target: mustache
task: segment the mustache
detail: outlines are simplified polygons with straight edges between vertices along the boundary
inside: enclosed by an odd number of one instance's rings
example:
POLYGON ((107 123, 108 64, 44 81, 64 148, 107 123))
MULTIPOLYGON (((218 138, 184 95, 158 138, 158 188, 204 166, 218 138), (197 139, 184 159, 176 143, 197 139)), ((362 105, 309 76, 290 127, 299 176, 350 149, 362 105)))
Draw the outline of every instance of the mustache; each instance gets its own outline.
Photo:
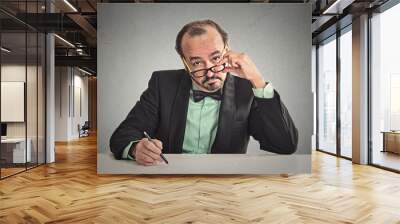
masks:
POLYGON ((205 78, 202 82, 202 84, 204 84, 209 81, 216 79, 220 79, 218 80, 222 81, 222 78, 219 77, 214 75, 214 76, 211 77, 205 76, 205 78))

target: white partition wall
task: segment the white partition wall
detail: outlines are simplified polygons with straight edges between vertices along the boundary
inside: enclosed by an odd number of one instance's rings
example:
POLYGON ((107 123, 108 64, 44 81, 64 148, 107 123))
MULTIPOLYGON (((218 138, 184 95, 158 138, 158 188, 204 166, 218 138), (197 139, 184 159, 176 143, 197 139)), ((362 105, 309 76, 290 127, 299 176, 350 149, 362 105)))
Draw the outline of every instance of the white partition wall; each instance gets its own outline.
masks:
POLYGON ((8 108, 1 111, 1 122, 24 122, 24 111, 25 89, 25 82, 11 82, 1 81, 1 108, 8 108))

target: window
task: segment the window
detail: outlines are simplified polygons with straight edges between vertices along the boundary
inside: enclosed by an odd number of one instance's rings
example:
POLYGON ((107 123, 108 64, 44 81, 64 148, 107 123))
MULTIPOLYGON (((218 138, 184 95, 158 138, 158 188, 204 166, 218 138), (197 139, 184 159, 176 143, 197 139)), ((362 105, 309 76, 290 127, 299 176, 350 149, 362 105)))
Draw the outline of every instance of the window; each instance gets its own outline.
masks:
POLYGON ((399 61, 400 43, 400 30, 397 28, 400 21, 400 4, 397 5, 379 14, 374 14, 371 20, 371 57, 372 61, 371 66, 371 97, 370 101, 371 107, 370 115, 371 123, 371 135, 372 145, 371 162, 376 165, 387 167, 393 169, 400 170, 400 76, 400 65, 399 61))
POLYGON ((318 120, 318 149, 332 153, 336 153, 336 40, 334 35, 324 43, 320 44, 318 50, 318 120))
POLYGON ((345 157, 352 158, 352 38, 351 25, 342 32, 340 39, 340 140, 340 154, 345 157))

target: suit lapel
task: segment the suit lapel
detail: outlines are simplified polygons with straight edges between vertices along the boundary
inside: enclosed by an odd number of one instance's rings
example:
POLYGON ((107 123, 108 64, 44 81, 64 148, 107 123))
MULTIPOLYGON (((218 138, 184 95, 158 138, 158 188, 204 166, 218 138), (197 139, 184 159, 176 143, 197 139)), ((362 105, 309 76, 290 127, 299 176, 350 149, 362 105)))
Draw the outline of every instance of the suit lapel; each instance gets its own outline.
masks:
POLYGON ((177 94, 175 98, 174 104, 171 111, 170 127, 169 132, 170 133, 169 138, 169 147, 170 153, 182 153, 182 148, 185 130, 187 114, 188 105, 191 86, 192 84, 189 75, 185 72, 182 77, 178 86, 177 94))
POLYGON ((235 100, 235 86, 234 77, 228 73, 224 84, 223 91, 223 97, 220 108, 219 113, 218 126, 215 140, 211 149, 211 153, 225 153, 229 152, 229 150, 231 139, 231 134, 230 127, 233 123, 234 119, 234 112, 236 107, 235 100))

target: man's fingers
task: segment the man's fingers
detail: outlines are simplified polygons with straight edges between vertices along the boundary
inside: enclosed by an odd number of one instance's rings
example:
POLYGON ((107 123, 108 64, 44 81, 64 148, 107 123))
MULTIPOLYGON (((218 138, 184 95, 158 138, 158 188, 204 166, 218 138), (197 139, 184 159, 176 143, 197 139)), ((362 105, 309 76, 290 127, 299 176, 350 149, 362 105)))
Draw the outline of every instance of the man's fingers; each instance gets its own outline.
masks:
POLYGON ((140 156, 140 157, 137 158, 139 162, 140 161, 144 163, 153 163, 154 161, 154 159, 149 156, 145 155, 147 154, 142 153, 140 156))
POLYGON ((145 151, 142 151, 142 152, 144 155, 149 157, 153 159, 154 160, 159 160, 160 162, 161 158, 160 155, 153 152, 149 150, 145 151))
POLYGON ((150 165, 154 165, 157 161, 161 161, 161 157, 160 157, 162 146, 162 142, 156 139, 152 139, 150 142, 147 138, 143 138, 140 142, 136 147, 135 153, 135 157, 138 164, 147 166, 150 165))
POLYGON ((230 63, 235 63, 235 61, 231 62, 230 61, 229 65, 225 66, 225 68, 224 72, 234 72, 239 73, 243 72, 240 70, 242 70, 241 66, 236 64, 237 65, 233 65, 230 63))
POLYGON ((231 67, 225 67, 224 71, 223 72, 227 73, 225 72, 233 73, 231 72, 236 73, 237 72, 236 69, 235 69, 231 67))
POLYGON ((144 144, 145 148, 157 154, 160 154, 161 152, 161 148, 160 148, 156 145, 157 144, 152 141, 154 140, 150 141, 146 140, 148 141, 144 141, 144 144))
POLYGON ((162 150, 163 146, 162 142, 160 140, 156 139, 152 139, 152 141, 158 148, 162 150))
POLYGON ((225 57, 221 59, 218 64, 222 64, 227 63, 229 62, 227 57, 225 57))
POLYGON ((227 60, 230 65, 235 68, 241 68, 242 66, 243 61, 245 57, 245 55, 244 53, 240 53, 229 51, 224 55, 224 57, 222 58, 227 59, 227 60))
POLYGON ((147 162, 143 160, 137 160, 137 163, 140 165, 148 166, 156 164, 153 162, 147 162))
POLYGON ((149 156, 143 153, 141 153, 139 157, 137 157, 136 161, 138 164, 148 166, 156 164, 156 160, 155 160, 149 156))
POLYGON ((142 151, 142 158, 147 162, 153 162, 157 159, 155 157, 154 159, 155 155, 154 157, 151 155, 150 155, 151 153, 144 151, 142 151))
POLYGON ((229 64, 233 67, 239 69, 241 66, 241 62, 239 58, 235 57, 230 57, 229 60, 229 64))
POLYGON ((226 60, 228 64, 227 68, 228 67, 235 68, 240 68, 240 65, 238 59, 237 59, 233 57, 230 57, 226 58, 226 60))
POLYGON ((224 57, 228 57, 235 54, 236 53, 230 50, 228 50, 224 55, 224 57))

